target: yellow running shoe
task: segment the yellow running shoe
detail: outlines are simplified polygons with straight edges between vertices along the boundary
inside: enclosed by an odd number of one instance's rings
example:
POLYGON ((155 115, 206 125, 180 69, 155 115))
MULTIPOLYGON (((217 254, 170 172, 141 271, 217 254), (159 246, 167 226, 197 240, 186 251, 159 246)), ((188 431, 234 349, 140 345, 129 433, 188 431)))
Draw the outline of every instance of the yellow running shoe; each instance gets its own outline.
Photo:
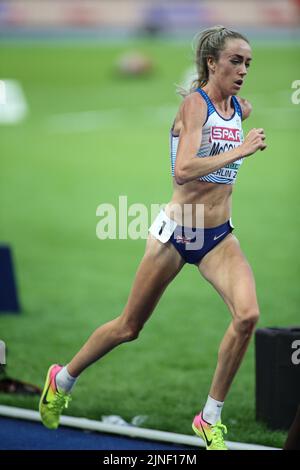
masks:
POLYGON ((60 416, 64 408, 68 408, 68 404, 71 399, 70 394, 59 391, 56 386, 55 378, 57 374, 62 368, 62 366, 56 364, 51 366, 48 371, 44 388, 40 399, 39 406, 39 410, 41 417, 42 422, 47 428, 52 429, 57 429, 59 425, 60 416))
POLYGON ((223 433, 227 434, 227 429, 225 425, 221 424, 221 420, 214 425, 210 424, 204 420, 201 412, 200 414, 195 416, 192 426, 192 428, 196 434, 202 438, 206 445, 206 450, 228 450, 225 444, 224 440, 223 433))

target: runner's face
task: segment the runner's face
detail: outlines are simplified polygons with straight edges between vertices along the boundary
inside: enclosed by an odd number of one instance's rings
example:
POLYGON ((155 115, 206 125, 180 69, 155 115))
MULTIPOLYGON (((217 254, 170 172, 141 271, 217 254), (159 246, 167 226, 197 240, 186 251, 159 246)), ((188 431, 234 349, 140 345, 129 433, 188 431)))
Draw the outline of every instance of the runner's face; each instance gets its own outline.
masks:
POLYGON ((210 67, 213 72, 210 76, 215 82, 224 92, 226 94, 231 95, 235 95, 240 91, 249 68, 252 57, 250 45, 245 41, 241 39, 230 39, 226 41, 225 49, 221 51, 218 62, 210 61, 210 67))

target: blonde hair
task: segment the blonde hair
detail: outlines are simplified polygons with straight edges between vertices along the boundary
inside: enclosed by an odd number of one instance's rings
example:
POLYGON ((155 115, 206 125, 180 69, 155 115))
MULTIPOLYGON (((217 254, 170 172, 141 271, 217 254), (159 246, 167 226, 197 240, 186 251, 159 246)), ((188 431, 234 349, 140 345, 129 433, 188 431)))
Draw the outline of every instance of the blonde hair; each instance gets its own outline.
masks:
POLYGON ((197 73, 197 78, 193 80, 188 91, 183 86, 177 86, 177 91, 182 97, 186 96, 197 89, 202 87, 207 84, 209 77, 209 71, 207 63, 208 58, 211 57, 216 61, 218 61, 221 51, 225 49, 226 41, 229 39, 241 39, 249 43, 248 39, 238 32, 230 30, 223 26, 219 25, 204 30, 197 34, 193 42, 193 49, 195 52, 195 62, 197 73))

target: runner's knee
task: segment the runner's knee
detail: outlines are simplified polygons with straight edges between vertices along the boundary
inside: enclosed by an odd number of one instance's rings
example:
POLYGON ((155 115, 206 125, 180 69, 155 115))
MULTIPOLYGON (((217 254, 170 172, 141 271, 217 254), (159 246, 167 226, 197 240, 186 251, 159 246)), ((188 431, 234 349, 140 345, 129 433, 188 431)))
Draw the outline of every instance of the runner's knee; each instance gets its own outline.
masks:
POLYGON ((138 338, 140 332, 143 326, 139 323, 135 321, 129 321, 128 319, 124 319, 121 315, 121 317, 119 317, 120 322, 119 329, 119 333, 122 340, 122 342, 129 342, 134 340, 138 338))
POLYGON ((248 308, 241 309, 236 315, 233 322, 234 322, 234 326, 237 332, 248 335, 252 334, 252 333, 259 318, 259 310, 255 307, 251 307, 253 308, 246 307, 248 308))

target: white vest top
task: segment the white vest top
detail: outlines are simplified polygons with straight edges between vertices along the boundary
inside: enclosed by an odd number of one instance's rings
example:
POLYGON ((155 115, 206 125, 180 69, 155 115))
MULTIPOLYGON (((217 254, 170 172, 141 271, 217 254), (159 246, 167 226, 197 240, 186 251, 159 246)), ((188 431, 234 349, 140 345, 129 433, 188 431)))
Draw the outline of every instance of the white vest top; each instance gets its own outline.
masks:
MULTIPOLYGON (((208 96, 202 89, 199 88, 195 91, 199 92, 206 102, 207 106, 207 117, 202 129, 202 138, 200 147, 197 153, 197 157, 208 157, 213 158, 213 156, 230 150, 241 145, 243 141, 242 120, 242 111, 239 103, 236 97, 232 95, 232 104, 234 108, 232 116, 228 119, 221 117, 208 96)), ((234 184, 239 169, 244 159, 240 159, 223 167, 207 175, 197 178, 201 181, 223 184, 234 184)), ((170 145, 172 176, 175 176, 175 164, 179 140, 179 136, 175 136, 171 128, 170 145)))

